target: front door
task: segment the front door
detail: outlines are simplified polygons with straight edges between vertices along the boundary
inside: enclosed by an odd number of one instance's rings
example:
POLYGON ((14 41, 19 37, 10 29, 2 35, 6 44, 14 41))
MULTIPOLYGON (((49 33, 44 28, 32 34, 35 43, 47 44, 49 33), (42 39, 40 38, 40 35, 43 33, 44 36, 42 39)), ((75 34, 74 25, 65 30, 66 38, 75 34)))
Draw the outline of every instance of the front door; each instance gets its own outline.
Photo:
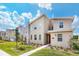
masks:
POLYGON ((51 43, 51 39, 50 34, 46 34, 46 40, 47 42, 45 43, 50 44, 51 43))
POLYGON ((49 33, 48 36, 48 44, 50 44, 50 38, 51 38, 49 33))

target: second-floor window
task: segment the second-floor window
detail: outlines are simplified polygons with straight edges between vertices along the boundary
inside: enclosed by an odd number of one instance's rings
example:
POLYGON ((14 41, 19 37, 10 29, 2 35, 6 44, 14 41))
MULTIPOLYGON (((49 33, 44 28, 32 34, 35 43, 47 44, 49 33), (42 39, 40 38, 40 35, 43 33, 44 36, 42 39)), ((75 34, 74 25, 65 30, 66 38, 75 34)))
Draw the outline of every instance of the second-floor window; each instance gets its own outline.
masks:
POLYGON ((59 24, 59 28, 63 28, 63 22, 60 22, 59 24))
POLYGON ((34 27, 34 30, 38 29, 36 28, 38 27, 34 27))
POLYGON ((53 30, 53 26, 51 26, 50 25, 49 30, 53 30))

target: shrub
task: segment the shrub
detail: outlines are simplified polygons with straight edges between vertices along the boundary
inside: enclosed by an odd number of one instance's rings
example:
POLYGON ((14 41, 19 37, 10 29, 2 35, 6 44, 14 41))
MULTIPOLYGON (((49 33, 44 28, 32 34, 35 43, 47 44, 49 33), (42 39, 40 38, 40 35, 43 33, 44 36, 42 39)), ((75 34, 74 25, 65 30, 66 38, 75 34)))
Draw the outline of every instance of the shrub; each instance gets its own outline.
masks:
POLYGON ((75 35, 74 34, 73 39, 77 40, 79 38, 77 37, 79 36, 75 35))
POLYGON ((9 42, 11 41, 9 40, 3 40, 9 42))
POLYGON ((54 47, 50 45, 50 48, 53 49, 54 47))
POLYGON ((78 36, 73 36, 73 39, 71 39, 71 47, 75 50, 79 50, 79 45, 78 36))
POLYGON ((0 35, 0 40, 2 40, 2 37, 0 35))
POLYGON ((26 48, 26 46, 24 45, 19 45, 18 48, 18 50, 25 50, 26 48))
POLYGON ((73 49, 78 50, 79 50, 79 43, 75 42, 73 42, 73 49))
POLYGON ((23 42, 20 42, 17 44, 22 45, 23 45, 23 42))

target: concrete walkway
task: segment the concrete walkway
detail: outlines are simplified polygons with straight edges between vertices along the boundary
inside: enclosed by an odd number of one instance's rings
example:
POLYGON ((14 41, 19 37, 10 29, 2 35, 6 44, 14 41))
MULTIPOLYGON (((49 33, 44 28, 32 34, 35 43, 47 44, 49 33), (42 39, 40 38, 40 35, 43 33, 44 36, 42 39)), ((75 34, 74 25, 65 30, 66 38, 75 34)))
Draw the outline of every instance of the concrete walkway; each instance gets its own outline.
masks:
POLYGON ((0 51, 0 56, 12 56, 10 55, 5 52, 1 50, 0 51))
POLYGON ((19 56, 28 56, 35 52, 37 52, 37 51, 42 49, 48 46, 49 44, 42 46, 30 51, 25 53, 19 56))

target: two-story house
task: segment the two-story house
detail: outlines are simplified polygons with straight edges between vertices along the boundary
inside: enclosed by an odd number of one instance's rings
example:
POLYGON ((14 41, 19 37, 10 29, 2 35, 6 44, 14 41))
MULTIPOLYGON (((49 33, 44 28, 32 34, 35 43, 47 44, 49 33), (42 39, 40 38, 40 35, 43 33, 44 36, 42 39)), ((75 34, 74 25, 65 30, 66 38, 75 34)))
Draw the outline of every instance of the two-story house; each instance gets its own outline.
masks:
POLYGON ((15 33, 15 29, 7 29, 6 32, 6 40, 13 41, 15 41, 16 38, 15 33))
POLYGON ((6 32, 4 31, 0 31, 0 37, 3 39, 1 40, 6 40, 6 32))
POLYGON ((42 15, 35 20, 30 23, 30 43, 43 44, 41 45, 47 44, 51 44, 49 45, 56 46, 66 48, 70 48, 70 41, 72 37, 73 33, 72 31, 73 31, 72 27, 72 23, 74 19, 74 17, 61 17, 57 18, 47 19, 49 18, 44 15, 42 15))
POLYGON ((18 28, 20 36, 23 40, 24 41, 28 42, 27 41, 27 36, 28 38, 27 33, 28 35, 27 30, 28 28, 27 27, 19 26, 18 28))

